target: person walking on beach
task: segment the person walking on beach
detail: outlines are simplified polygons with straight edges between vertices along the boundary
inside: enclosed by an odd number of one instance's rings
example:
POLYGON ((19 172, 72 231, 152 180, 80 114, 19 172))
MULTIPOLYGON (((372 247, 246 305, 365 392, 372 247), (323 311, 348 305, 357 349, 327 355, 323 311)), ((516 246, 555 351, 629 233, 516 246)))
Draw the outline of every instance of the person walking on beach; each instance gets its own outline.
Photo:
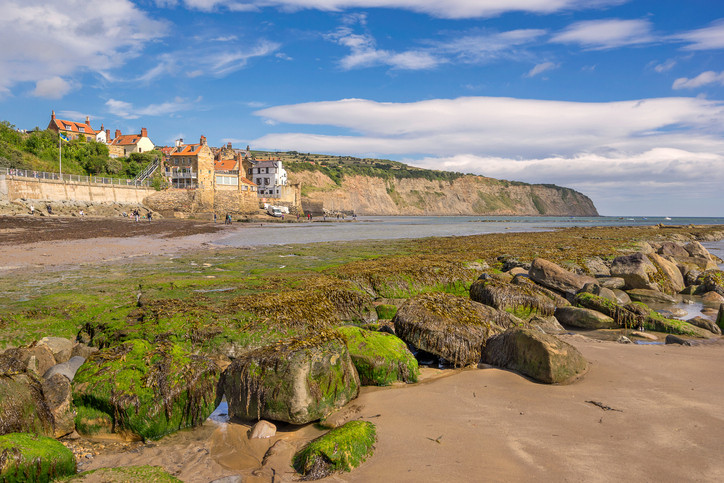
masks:
POLYGON ((147 215, 148 221, 151 222, 152 218, 152 214, 150 211, 147 215))
POLYGON ((217 215, 215 211, 214 213, 214 223, 218 222, 217 221, 217 215))
POLYGON ((35 209, 33 204, 31 204, 30 209, 30 214, 33 215, 34 215, 34 213, 35 209))

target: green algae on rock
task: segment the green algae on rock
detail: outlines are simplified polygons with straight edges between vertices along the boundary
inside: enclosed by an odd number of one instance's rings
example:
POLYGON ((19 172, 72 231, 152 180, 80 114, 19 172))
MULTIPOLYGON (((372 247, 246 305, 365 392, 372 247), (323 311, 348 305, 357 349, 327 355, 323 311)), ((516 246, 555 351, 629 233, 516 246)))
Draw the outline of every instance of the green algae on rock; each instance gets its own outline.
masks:
POLYGON ((52 481, 56 478, 76 474, 76 461, 72 451, 53 438, 24 433, 10 433, 0 437, 0 483, 46 483, 52 481))
POLYGON ((462 366, 478 363, 486 340, 493 335, 507 328, 524 323, 512 315, 466 298, 444 293, 426 293, 411 298, 399 309, 393 321, 396 335, 404 341, 419 349, 429 352, 445 359, 456 366, 462 366))
POLYGON ((101 481, 105 483, 174 483, 183 481, 174 477, 168 473, 161 467, 143 465, 145 466, 128 466, 113 468, 102 468, 86 471, 73 476, 59 479, 54 481, 54 483, 83 483, 87 481, 101 481))
POLYGON ((134 340, 94 353, 79 369, 73 382, 73 397, 77 410, 76 425, 79 432, 89 436, 100 433, 114 433, 130 439, 156 439, 182 428, 200 425, 215 410, 216 387, 220 369, 212 361, 204 357, 190 354, 178 346, 167 342, 160 342, 154 345, 144 340, 134 340))
POLYGON ((551 335, 544 334, 533 329, 515 328, 493 337, 488 341, 482 356, 483 361, 489 364, 517 371, 538 381, 549 384, 562 383, 566 382, 585 372, 588 366, 587 361, 575 347, 551 335))
POLYGON ((346 326, 335 329, 345 336, 352 361, 359 375, 362 385, 370 385, 385 386, 399 381, 407 383, 416 383, 419 375, 418 363, 403 341, 394 335, 384 332, 375 332, 357 327, 346 326))
POLYGON ((359 391, 359 377, 350 357, 344 336, 337 332, 325 329, 306 337, 292 338, 245 354, 235 360, 224 372, 220 383, 228 402, 229 414, 244 419, 268 419, 298 424, 303 424, 320 419, 357 396, 359 391))
POLYGON ((15 433, 33 433, 44 436, 54 436, 54 420, 53 415, 45 400, 40 379, 31 373, 26 373, 22 363, 7 354, 0 354, 0 434, 15 433))
POLYGON ((376 437, 376 429, 373 423, 361 421, 351 421, 334 429, 310 442, 293 457, 293 465, 296 470, 303 475, 302 480, 308 481, 320 479, 328 476, 335 472, 346 471, 348 472, 357 467, 373 454, 376 437))
POLYGON ((521 318, 526 318, 536 315, 546 317, 554 314, 556 307, 556 301, 545 293, 537 288, 532 284, 514 284, 493 278, 476 280, 470 287, 470 298, 475 301, 492 307, 498 310, 503 310, 521 318))
POLYGON ((379 319, 386 320, 391 320, 397 312, 397 306, 390 304, 380 304, 375 307, 376 312, 379 319))

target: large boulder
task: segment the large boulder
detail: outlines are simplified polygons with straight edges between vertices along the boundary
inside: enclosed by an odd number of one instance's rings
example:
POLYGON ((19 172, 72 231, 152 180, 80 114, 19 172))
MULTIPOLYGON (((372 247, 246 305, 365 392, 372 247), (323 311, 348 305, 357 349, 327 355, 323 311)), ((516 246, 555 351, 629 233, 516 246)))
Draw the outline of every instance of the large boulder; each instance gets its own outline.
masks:
POLYGON ((658 284, 660 290, 668 294, 673 294, 677 293, 685 287, 684 279, 680 270, 676 263, 670 261, 656 254, 650 254, 649 257, 656 267, 657 271, 652 280, 658 284))
POLYGON ((54 436, 54 422, 53 415, 45 401, 40 380, 34 373, 27 373, 23 363, 5 353, 0 356, 0 435, 11 433, 33 433, 44 436, 54 436))
POLYGON ((611 267, 611 276, 623 278, 626 284, 625 287, 630 289, 639 288, 654 288, 651 283, 650 276, 656 275, 656 267, 644 253, 638 252, 631 255, 617 257, 613 261, 611 267))
POLYGON ((0 481, 4 483, 46 483, 61 477, 70 476, 76 474, 76 461, 72 451, 61 443, 52 438, 24 433, 13 433, 0 436, 0 481))
POLYGON ((718 312, 716 318, 716 324, 724 333, 724 303, 719 306, 718 312))
POLYGON ((8 349, 3 353, 8 356, 18 360, 23 364, 25 371, 34 373, 36 375, 41 376, 50 368, 56 364, 52 351, 47 345, 37 345, 33 347, 8 349))
POLYGON ((88 435, 112 432, 128 439, 156 439, 179 429, 200 425, 215 409, 217 383, 219 376, 219 369, 213 361, 204 357, 190 354, 174 344, 167 342, 159 342, 153 345, 144 340, 133 340, 98 352, 90 356, 77 372, 73 384, 73 397, 77 412, 76 424, 79 434, 88 435))
POLYGON ((690 319, 686 321, 695 326, 709 331, 716 335, 721 335, 722 332, 715 322, 701 316, 690 319))
POLYGON ((537 258, 532 263, 529 272, 530 278, 542 285, 551 289, 566 293, 575 293, 581 289, 587 283, 596 283, 595 279, 589 276, 579 275, 564 269, 556 264, 541 258, 537 258))
POLYGON ((517 317, 525 319, 534 315, 545 316, 553 315, 556 308, 555 300, 531 283, 525 284, 514 284, 491 278, 483 280, 477 280, 470 286, 470 298, 474 301, 490 306, 496 309, 511 313, 517 317))
POLYGON ((657 251, 657 253, 663 256, 684 257, 690 256, 689 252, 682 246, 677 244, 673 242, 663 242, 660 247, 657 251))
POLYGON ((56 362, 57 363, 63 363, 70 359, 73 346, 74 346, 74 342, 68 339, 57 337, 45 337, 37 342, 37 346, 43 345, 47 346, 51 351, 56 362))
POLYGON ((307 337, 293 338, 247 353, 236 359, 224 372, 220 383, 226 396, 230 415, 246 419, 268 419, 296 424, 305 424, 322 418, 356 397, 359 391, 359 377, 353 364, 343 335, 332 330, 323 330, 307 337))
POLYGON ((531 329, 516 328, 492 337, 488 342, 483 353, 483 361, 489 364, 513 370, 528 376, 540 382, 551 384, 567 382, 585 372, 588 366, 587 361, 575 347, 551 335, 544 334, 531 329))
POLYGON ((693 241, 683 247, 688 254, 688 256, 695 258, 703 258, 707 260, 712 260, 711 256, 709 252, 699 241, 693 241))
POLYGON ((631 300, 641 302, 648 304, 653 303, 674 304, 677 300, 673 297, 664 293, 655 290, 645 289, 634 289, 627 291, 627 293, 631 300))
POLYGON ((75 431, 75 420, 76 414, 72 399, 72 389, 70 381, 62 374, 56 373, 47 378, 44 378, 42 382, 42 388, 46 404, 53 415, 54 421, 54 437, 59 438, 75 431))
POLYGON ((578 307, 563 307, 556 310, 555 317, 561 324, 571 326, 590 329, 606 329, 619 328, 619 326, 612 318, 594 310, 578 307))
POLYGON ((696 289, 696 294, 703 294, 709 292, 715 292, 721 295, 724 295, 724 271, 718 270, 708 270, 704 272, 697 277, 696 284, 700 286, 696 289))
POLYGON ((376 437, 376 429, 373 423, 365 421, 351 421, 313 440, 302 448, 293 458, 293 467, 304 476, 304 480, 315 480, 324 478, 336 472, 344 471, 348 472, 357 467, 373 454, 376 437))
POLYGON ((509 327, 516 326, 523 322, 510 314, 471 300, 445 293, 434 292, 418 295, 408 300, 398 311, 393 320, 396 335, 407 343, 417 348, 438 356, 457 366, 463 366, 479 363, 482 349, 487 339, 509 327))
POLYGON ((386 386, 395 382, 416 383, 419 374, 419 370, 417 361, 403 341, 394 335, 384 332, 375 332, 357 327, 346 326, 335 329, 345 336, 351 359, 357 371, 362 385, 371 385, 386 386))

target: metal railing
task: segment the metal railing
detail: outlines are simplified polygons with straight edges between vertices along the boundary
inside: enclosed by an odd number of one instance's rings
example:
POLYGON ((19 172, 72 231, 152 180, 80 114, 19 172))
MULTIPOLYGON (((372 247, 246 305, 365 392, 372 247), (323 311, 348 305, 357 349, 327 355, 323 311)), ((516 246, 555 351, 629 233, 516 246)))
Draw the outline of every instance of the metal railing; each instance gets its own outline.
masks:
POLYGON ((152 162, 142 171, 133 179, 134 183, 142 182, 149 178, 153 174, 160 164, 159 158, 157 158, 152 162))
POLYGON ((197 173, 195 172, 189 172, 171 171, 167 171, 165 175, 172 178, 170 179, 196 179, 197 177, 197 173))
POLYGON ((22 177, 43 180, 58 180, 81 183, 102 184, 106 184, 122 186, 138 186, 151 187, 151 180, 137 181, 130 179, 123 179, 98 176, 84 176, 80 175, 52 173, 39 171, 0 167, 0 175, 4 175, 16 177, 22 177))

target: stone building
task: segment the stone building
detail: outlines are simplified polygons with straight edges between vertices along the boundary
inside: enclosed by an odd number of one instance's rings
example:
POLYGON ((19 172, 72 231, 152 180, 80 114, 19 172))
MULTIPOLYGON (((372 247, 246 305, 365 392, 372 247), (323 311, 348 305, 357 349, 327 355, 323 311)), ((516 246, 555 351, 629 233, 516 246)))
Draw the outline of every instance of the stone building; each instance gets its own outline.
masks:
MULTIPOLYGON (((95 140, 99 142, 97 138, 98 134, 104 130, 102 125, 100 131, 95 131, 91 126, 89 116, 86 117, 85 123, 58 119, 53 109, 51 115, 51 119, 47 129, 64 135, 69 139, 74 140, 84 136, 86 141, 91 141, 95 140)), ((103 135, 105 138, 105 133, 103 135)))
POLYGON ((175 147, 169 157, 169 164, 166 175, 170 179, 172 188, 190 188, 213 189, 214 158, 211 148, 207 145, 206 137, 202 135, 198 144, 184 144, 182 139, 178 140, 175 147))

